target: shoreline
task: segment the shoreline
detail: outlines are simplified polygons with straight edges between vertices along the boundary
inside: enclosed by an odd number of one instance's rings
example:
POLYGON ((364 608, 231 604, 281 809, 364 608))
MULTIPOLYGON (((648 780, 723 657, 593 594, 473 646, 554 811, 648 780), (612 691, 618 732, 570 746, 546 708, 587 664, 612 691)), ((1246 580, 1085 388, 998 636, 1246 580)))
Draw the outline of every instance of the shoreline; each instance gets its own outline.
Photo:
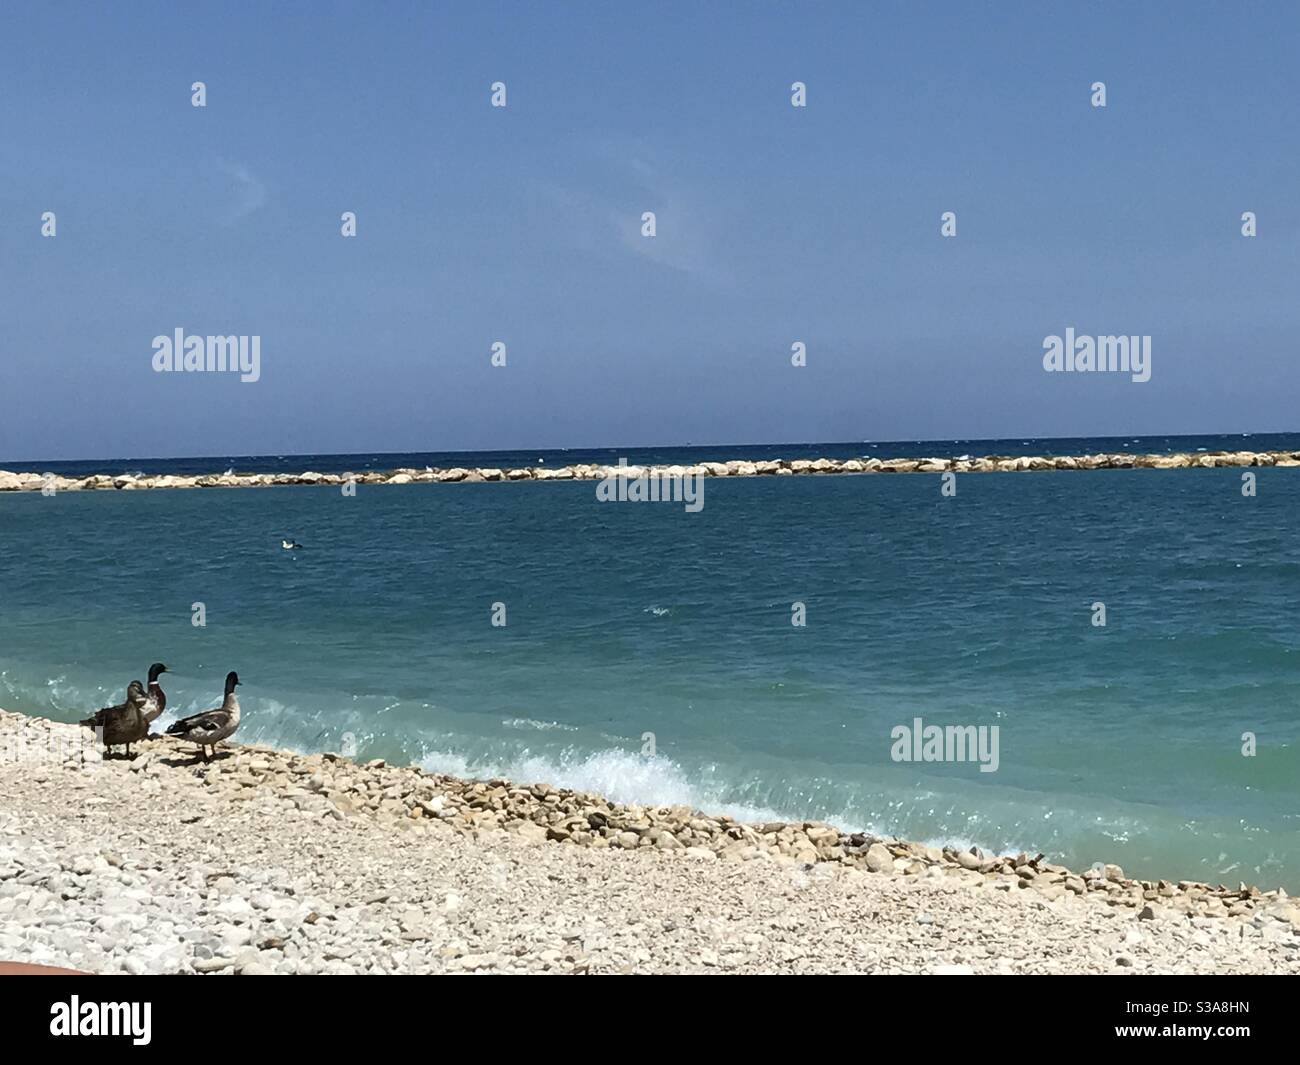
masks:
POLYGON ((400 468, 356 474, 284 473, 181 475, 95 474, 77 477, 0 470, 0 491, 136 490, 166 488, 257 487, 292 485, 367 485, 388 484, 598 480, 608 477, 725 477, 897 473, 969 473, 1034 472, 1054 470, 1163 469, 1300 466, 1300 451, 1238 451, 1143 453, 1108 452, 1070 456, 990 456, 963 458, 912 457, 882 460, 878 458, 708 461, 689 465, 614 466, 597 464, 503 468, 494 467, 400 468))
MULTIPOLYGON (((1243 971, 1300 971, 1300 906, 1279 889, 1131 879, 1115 864, 1076 873, 1039 855, 992 856, 837 829, 816 821, 749 824, 691 809, 612 803, 599 796, 541 784, 466 780, 375 760, 360 765, 332 753, 300 754, 260 745, 230 744, 212 764, 194 763, 191 748, 170 738, 152 737, 138 744, 136 759, 101 760, 94 748, 38 763, 0 761, 0 959, 113 971, 344 971, 326 951, 304 970, 302 951, 285 953, 289 923, 306 942, 315 936, 326 903, 303 896, 346 884, 329 908, 367 910, 403 896, 392 927, 373 935, 437 970, 520 968, 530 971, 679 971, 645 941, 612 968, 575 957, 563 935, 543 950, 521 949, 513 908, 563 906, 607 908, 598 937, 637 936, 650 919, 634 903, 641 893, 666 928, 688 895, 698 908, 728 904, 728 926, 789 908, 788 894, 822 908, 813 885, 875 916, 842 925, 840 950, 869 952, 883 913, 907 942, 945 930, 966 946, 939 961, 895 953, 877 959, 879 971, 1045 971, 1219 971, 1242 963, 1243 971), (20 928, 37 931, 38 947, 25 950, 6 927, 21 896, 29 907, 40 890, 44 916, 79 899, 117 899, 109 916, 125 919, 126 948, 100 954, 34 919, 20 928), (502 915, 483 935, 501 948, 479 952, 445 928, 461 921, 458 899, 485 886, 461 877, 462 864, 505 892, 483 897, 483 912, 502 915), (145 921, 138 912, 165 884, 185 898, 180 919, 145 921), (290 854, 305 862, 329 868, 317 885, 297 885, 279 870, 290 854), (137 895, 99 884, 129 867, 154 884, 137 895), (412 862, 446 887, 430 910, 427 886, 408 881, 412 862), (345 886, 372 868, 395 880, 386 890, 345 886), (1074 930, 1050 951, 1045 969, 1042 936, 1060 922, 1074 930), (48 871, 52 842, 78 855, 48 871), (36 858, 28 863, 14 853, 14 840, 26 838, 36 858), (971 946, 983 936, 1000 945, 993 959, 971 946), (150 927, 167 941, 154 958, 150 927), (1204 952, 1209 969, 1196 968, 1195 952, 1204 952), (267 934, 245 932, 269 919, 267 934), (974 921, 974 941, 960 921, 974 921)), ((765 916, 728 951, 701 946, 685 970, 834 971, 833 952, 806 966, 777 947, 797 947, 765 916)), ((81 742, 85 729, 0 710, 0 751, 81 742)), ((105 917, 91 904, 86 920, 105 917)))

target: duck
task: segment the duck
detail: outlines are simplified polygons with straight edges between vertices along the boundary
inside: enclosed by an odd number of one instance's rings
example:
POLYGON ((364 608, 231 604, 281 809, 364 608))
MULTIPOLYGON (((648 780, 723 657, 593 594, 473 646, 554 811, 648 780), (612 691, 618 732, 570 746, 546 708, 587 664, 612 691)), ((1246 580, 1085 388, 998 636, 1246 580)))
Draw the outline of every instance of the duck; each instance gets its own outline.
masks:
POLYGON ((291 539, 282 539, 282 549, 287 550, 294 550, 301 549, 302 545, 291 539))
POLYGON ((128 685, 125 703, 99 709, 92 717, 82 720, 79 724, 97 730, 101 730, 102 741, 107 749, 124 744, 127 758, 131 757, 130 747, 132 743, 144 738, 148 731, 148 721, 144 715, 148 700, 143 685, 136 679, 128 685))
POLYGON ((146 723, 151 723, 159 717, 166 708, 166 696, 158 682, 158 677, 168 669, 163 663, 155 663, 149 667, 147 691, 147 701, 144 711, 146 723))
POLYGON ((166 733, 199 745, 204 761, 210 761, 206 749, 211 747, 215 756, 215 745, 229 737, 237 730, 240 720, 240 706, 234 690, 241 683, 236 672, 230 671, 226 677, 223 702, 220 707, 193 715, 176 722, 167 728, 166 733))

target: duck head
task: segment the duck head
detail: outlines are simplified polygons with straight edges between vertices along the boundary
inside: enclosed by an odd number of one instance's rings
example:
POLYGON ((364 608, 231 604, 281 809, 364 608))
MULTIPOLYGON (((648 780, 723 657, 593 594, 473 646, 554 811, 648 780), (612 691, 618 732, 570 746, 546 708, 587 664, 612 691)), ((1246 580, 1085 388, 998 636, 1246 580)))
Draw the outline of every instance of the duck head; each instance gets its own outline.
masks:
POLYGON ((235 687, 241 683, 236 672, 232 671, 227 674, 225 685, 225 694, 231 694, 234 692, 235 687))
POLYGON ((161 663, 155 663, 149 668, 148 681, 150 685, 156 684, 159 676, 163 673, 168 671, 167 667, 161 663))
POLYGON ((143 685, 138 680, 134 680, 128 684, 127 695, 127 703, 136 706, 140 706, 146 703, 147 699, 143 685))

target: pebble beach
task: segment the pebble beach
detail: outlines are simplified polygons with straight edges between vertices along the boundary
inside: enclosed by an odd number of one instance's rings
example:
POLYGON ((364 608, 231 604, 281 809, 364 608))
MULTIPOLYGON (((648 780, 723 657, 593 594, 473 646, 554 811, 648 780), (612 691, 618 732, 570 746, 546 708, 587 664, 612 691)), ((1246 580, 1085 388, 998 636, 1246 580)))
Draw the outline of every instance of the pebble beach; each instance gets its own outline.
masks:
POLYGON ((1075 872, 1038 855, 989 855, 849 832, 816 822, 747 824, 683 807, 640 807, 540 784, 464 780, 374 761, 361 765, 327 752, 306 754, 232 742, 209 765, 195 760, 193 747, 159 736, 139 743, 133 759, 102 757, 79 727, 0 710, 0 959, 100 973, 310 974, 467 972, 634 973, 1300 973, 1300 906, 1280 889, 1131 879, 1113 864, 1075 872))

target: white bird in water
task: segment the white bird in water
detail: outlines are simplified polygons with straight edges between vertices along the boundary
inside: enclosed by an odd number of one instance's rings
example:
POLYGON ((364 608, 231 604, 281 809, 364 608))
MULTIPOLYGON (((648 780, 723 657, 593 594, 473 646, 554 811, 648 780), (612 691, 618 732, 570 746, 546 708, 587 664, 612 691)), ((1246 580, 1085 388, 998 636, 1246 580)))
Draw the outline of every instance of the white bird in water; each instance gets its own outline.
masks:
POLYGON ((282 539, 282 549, 287 550, 297 550, 302 548, 302 545, 295 541, 290 539, 282 539))

